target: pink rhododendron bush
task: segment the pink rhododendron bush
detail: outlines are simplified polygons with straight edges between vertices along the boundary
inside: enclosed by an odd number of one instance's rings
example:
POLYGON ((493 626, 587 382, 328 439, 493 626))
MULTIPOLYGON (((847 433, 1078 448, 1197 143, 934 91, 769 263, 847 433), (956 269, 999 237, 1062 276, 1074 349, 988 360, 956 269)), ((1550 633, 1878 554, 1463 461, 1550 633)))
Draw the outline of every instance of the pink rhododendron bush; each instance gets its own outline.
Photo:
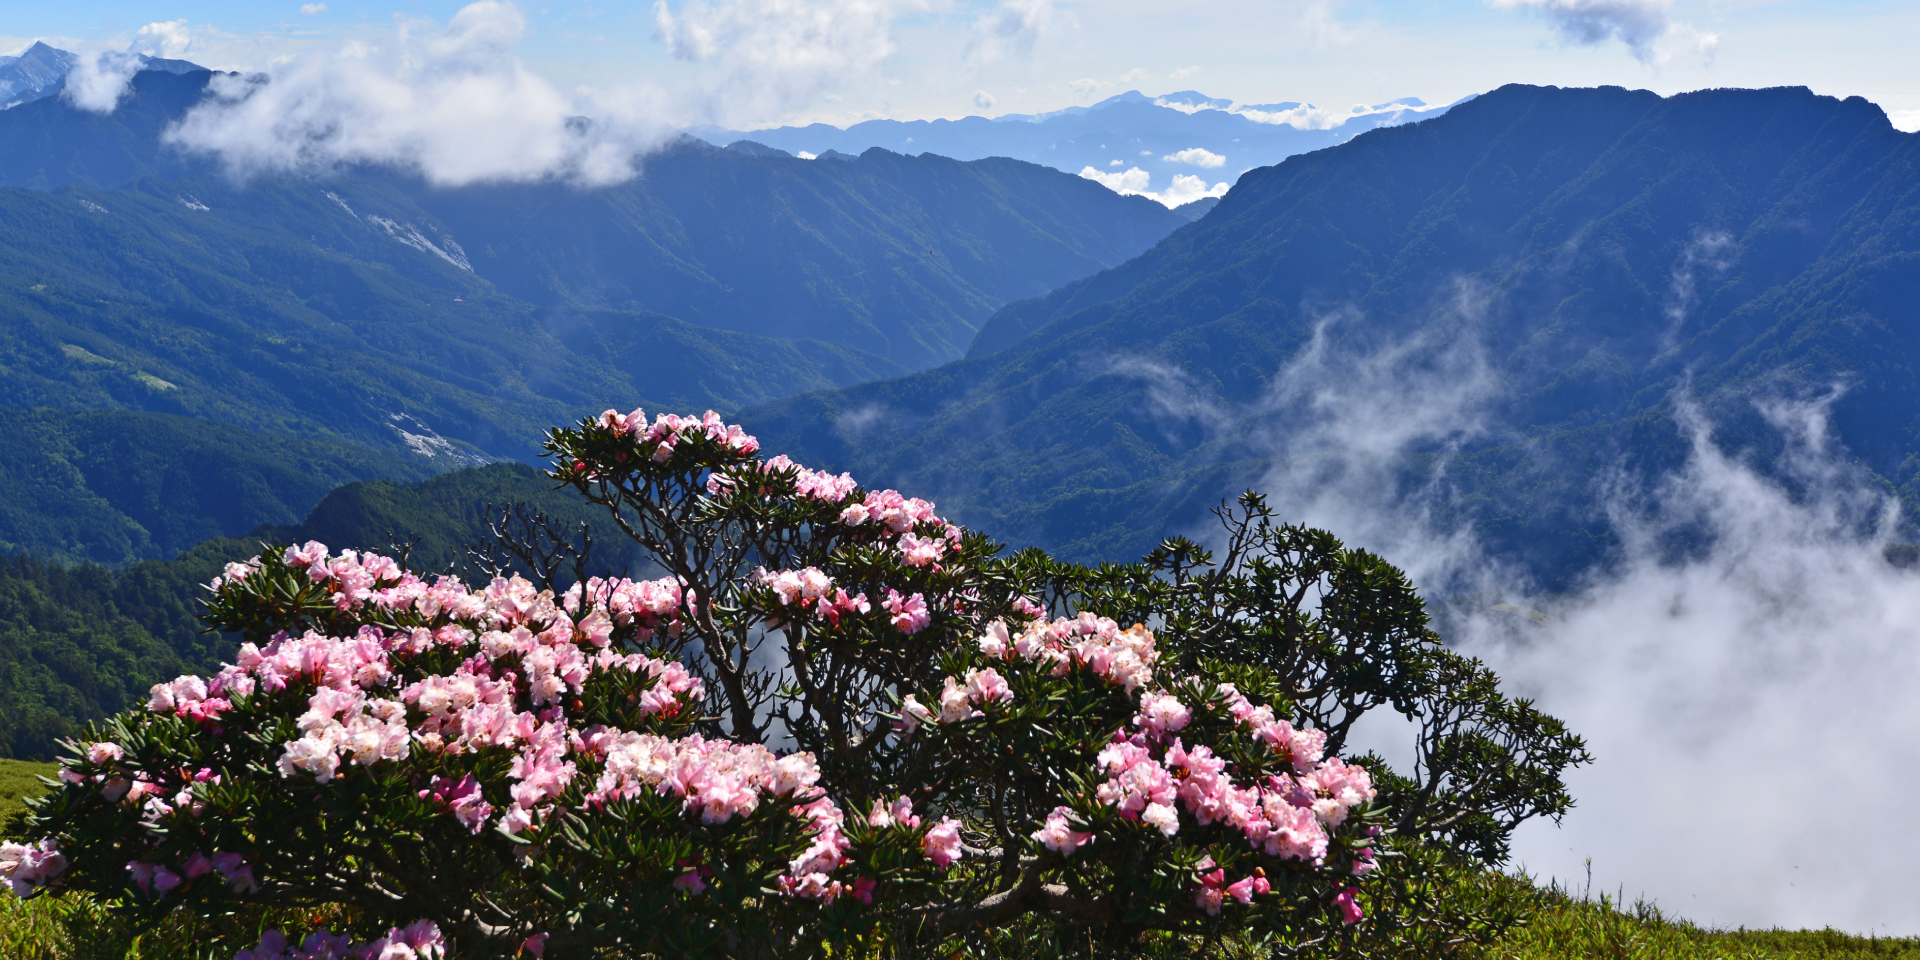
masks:
POLYGON ((549 435, 553 477, 594 501, 656 564, 640 578, 585 577, 563 585, 503 574, 484 584, 415 573, 389 557, 310 544, 273 547, 212 582, 207 621, 242 640, 222 671, 155 686, 147 705, 90 728, 29 820, 30 840, 0 848, 0 876, 22 897, 61 887, 93 892, 148 920, 182 909, 215 919, 260 906, 327 906, 343 929, 261 930, 236 923, 229 953, 242 958, 945 956, 1019 935, 1120 956, 1143 936, 1240 937, 1274 952, 1405 950, 1486 926, 1430 896, 1436 863, 1498 863, 1518 821, 1567 809, 1559 774, 1585 754, 1557 722, 1501 695, 1491 673, 1441 647, 1399 571, 1320 532, 1276 524, 1256 496, 1227 511, 1222 556, 1173 540, 1139 564, 1088 569, 1001 547, 938 516, 933 504, 761 455, 754 438, 719 420, 609 413, 549 435), (1406 715, 1415 768, 1398 771, 1347 746, 1353 723, 1376 708, 1406 715))

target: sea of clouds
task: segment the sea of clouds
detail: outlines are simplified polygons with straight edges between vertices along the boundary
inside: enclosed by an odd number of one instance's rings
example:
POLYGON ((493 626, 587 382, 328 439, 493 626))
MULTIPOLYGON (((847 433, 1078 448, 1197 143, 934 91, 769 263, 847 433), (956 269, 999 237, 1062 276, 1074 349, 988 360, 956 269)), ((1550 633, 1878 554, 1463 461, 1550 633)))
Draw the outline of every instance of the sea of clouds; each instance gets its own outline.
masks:
MULTIPOLYGON (((1452 314, 1399 342, 1347 348, 1337 333, 1355 318, 1336 313, 1276 381, 1259 417, 1276 466, 1261 484, 1282 516, 1326 528, 1401 565, 1444 614, 1439 621, 1450 643, 1495 667, 1511 694, 1530 697, 1586 738, 1595 761, 1567 778, 1577 805, 1561 824, 1530 822, 1516 835, 1515 864, 1542 881, 1653 902, 1667 912, 1707 925, 1837 929, 1876 934, 1920 935, 1920 876, 1910 867, 1920 856, 1920 799, 1908 781, 1920 754, 1920 571, 1897 569, 1883 554, 1899 518, 1897 504, 1853 469, 1827 428, 1838 386, 1810 398, 1749 397, 1786 448, 1765 473, 1741 450, 1723 450, 1709 421, 1683 388, 1671 396, 1670 411, 1691 449, 1683 467, 1650 481, 1619 473, 1594 478, 1597 501, 1620 541, 1619 557, 1568 594, 1541 595, 1521 571, 1488 554, 1468 530, 1442 525, 1432 507, 1445 492, 1445 451, 1486 435, 1502 382, 1474 336, 1478 298, 1464 283, 1452 314), (1408 488, 1400 471, 1408 450, 1442 451, 1430 484, 1408 488), (1668 548, 1679 530, 1704 546, 1679 557, 1668 548)), ((1170 416, 1226 423, 1218 410, 1202 409, 1162 371, 1148 371, 1170 416)), ((1369 726, 1365 741, 1391 759, 1408 743, 1396 717, 1369 726)))

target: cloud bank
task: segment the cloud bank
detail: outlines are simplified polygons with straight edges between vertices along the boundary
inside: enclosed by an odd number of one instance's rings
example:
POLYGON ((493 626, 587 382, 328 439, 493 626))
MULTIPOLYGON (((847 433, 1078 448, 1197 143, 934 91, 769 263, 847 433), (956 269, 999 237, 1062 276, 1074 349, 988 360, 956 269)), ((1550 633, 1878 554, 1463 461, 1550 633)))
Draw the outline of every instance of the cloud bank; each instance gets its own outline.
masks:
POLYGON ((210 96, 164 134, 168 141, 188 150, 215 155, 231 170, 242 175, 301 167, 382 164, 413 170, 435 184, 453 186, 485 181, 518 181, 558 178, 590 184, 612 183, 634 175, 637 156, 665 139, 671 131, 647 116, 624 111, 622 101, 593 102, 561 92, 527 69, 511 52, 527 31, 524 16, 512 4, 483 0, 461 9, 443 28, 428 21, 402 20, 390 39, 350 42, 291 61, 262 76, 219 75, 210 86, 210 96))
MULTIPOLYGON (((1920 881, 1910 866, 1920 855, 1920 799, 1908 785, 1920 748, 1920 571, 1897 569, 1884 558, 1898 506, 1852 469, 1827 429, 1838 388, 1813 399, 1755 398, 1752 402, 1786 450, 1770 475, 1713 441, 1713 424, 1681 393, 1669 409, 1691 449, 1684 467, 1648 482, 1603 476, 1595 489, 1622 546, 1618 563, 1566 597, 1537 595, 1524 574, 1489 557, 1469 530, 1440 525, 1449 452, 1501 429, 1491 414, 1507 387, 1478 344, 1481 291, 1463 282, 1441 315, 1400 341, 1355 346, 1366 330, 1350 312, 1330 314, 1253 410, 1219 410, 1174 387, 1149 391, 1168 417, 1270 452, 1275 465, 1261 484, 1283 516, 1327 528, 1405 568, 1424 592, 1450 642, 1492 664, 1516 695, 1532 697, 1587 738, 1597 762, 1569 776, 1577 806, 1560 826, 1531 822, 1516 835, 1516 863, 1542 878, 1584 887, 1590 859, 1594 890, 1652 899, 1664 910, 1702 924, 1834 928, 1890 935, 1920 934, 1920 881), (1412 480, 1401 471, 1414 451, 1440 465, 1412 480), (1675 557, 1671 535, 1685 532, 1698 548, 1675 557)), ((1365 735, 1391 759, 1402 733, 1391 716, 1365 735)))

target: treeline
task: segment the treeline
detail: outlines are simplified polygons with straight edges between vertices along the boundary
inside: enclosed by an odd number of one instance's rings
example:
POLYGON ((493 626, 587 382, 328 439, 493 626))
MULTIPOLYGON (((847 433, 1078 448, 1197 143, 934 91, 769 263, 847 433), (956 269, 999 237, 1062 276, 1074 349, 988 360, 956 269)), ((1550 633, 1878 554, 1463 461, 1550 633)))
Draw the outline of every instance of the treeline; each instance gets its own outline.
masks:
POLYGON ((188 673, 206 673, 230 656, 236 640, 206 631, 198 616, 204 586, 229 562, 254 556, 267 544, 318 540, 336 548, 388 551, 392 544, 408 545, 409 566, 418 571, 449 572, 470 578, 487 576, 467 555, 468 546, 484 546, 491 538, 489 506, 519 504, 546 517, 554 528, 576 535, 584 522, 595 542, 590 573, 621 572, 638 556, 617 530, 602 532, 604 513, 525 464, 497 464, 446 474, 413 484, 373 481, 348 484, 327 495, 300 524, 262 527, 247 537, 209 539, 169 560, 140 562, 113 570, 96 564, 62 565, 27 555, 0 556, 0 756, 25 759, 52 757, 60 738, 75 734, 86 721, 103 718, 144 700, 151 685, 188 673))

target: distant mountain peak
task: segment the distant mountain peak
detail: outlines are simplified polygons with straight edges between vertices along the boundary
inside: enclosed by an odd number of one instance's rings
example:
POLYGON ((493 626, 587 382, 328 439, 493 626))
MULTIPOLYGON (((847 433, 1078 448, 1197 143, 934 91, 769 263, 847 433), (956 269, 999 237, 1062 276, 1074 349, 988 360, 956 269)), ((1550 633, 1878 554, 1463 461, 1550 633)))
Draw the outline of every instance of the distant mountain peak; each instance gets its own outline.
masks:
MULTIPOLYGON (((80 58, 75 54, 38 41, 17 56, 0 57, 0 110, 52 96, 64 89, 65 79, 80 58)), ((155 71, 181 75, 209 69, 186 60, 154 57, 142 54, 139 58, 140 71, 155 71)))

